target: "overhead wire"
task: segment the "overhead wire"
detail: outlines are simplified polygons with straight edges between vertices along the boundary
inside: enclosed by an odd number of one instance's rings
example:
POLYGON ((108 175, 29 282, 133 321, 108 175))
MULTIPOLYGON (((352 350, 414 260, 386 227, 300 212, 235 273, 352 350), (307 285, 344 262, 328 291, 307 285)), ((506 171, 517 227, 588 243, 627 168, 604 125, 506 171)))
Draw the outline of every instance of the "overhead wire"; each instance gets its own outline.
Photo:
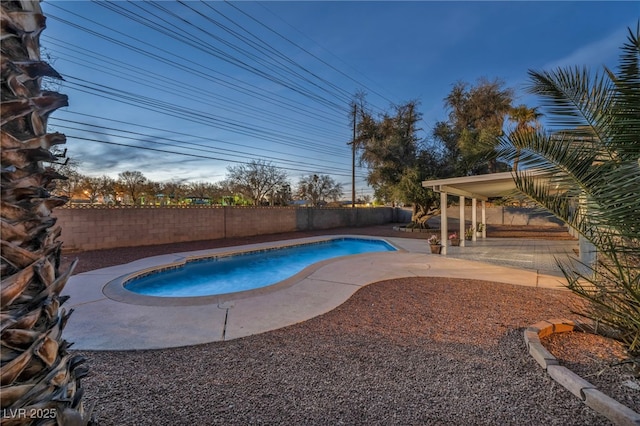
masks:
MULTIPOLYGON (((248 162, 230 159, 226 159, 200 154, 187 153, 143 146, 134 145, 85 137, 80 135, 72 135, 73 139, 88 141, 101 144, 119 146, 143 150, 158 152, 203 159, 216 160, 240 164, 252 164, 248 162)), ((307 169, 285 166, 281 166, 278 168, 285 170, 309 173, 314 173, 314 169, 307 169)), ((340 176, 351 176, 351 173, 332 173, 333 175, 340 176)))
MULTIPOLYGON (((199 152, 208 152, 225 155, 230 155, 228 152, 237 157, 255 160, 255 155, 240 151, 221 148, 214 148, 210 146, 191 142, 187 142, 161 136, 148 134, 92 124, 90 127, 90 133, 106 136, 117 137, 137 142, 167 146, 174 148, 182 148, 192 150, 199 152), (95 129, 107 130, 118 133, 109 133, 105 131, 99 131, 95 129), (158 140, 163 140, 169 142, 158 142, 158 140)), ((57 127, 64 129, 80 131, 87 131, 88 124, 80 121, 57 118, 53 120, 57 127), (63 123, 69 123, 79 125, 85 127, 76 127, 63 123)), ((275 157, 262 156, 262 158, 270 160, 279 163, 292 163, 299 166, 317 166, 301 161, 296 161, 275 157)), ((346 173, 350 171, 343 167, 324 166, 322 167, 336 173, 346 173)), ((222 159, 228 161, 230 159, 222 159)))
MULTIPOLYGON (((335 150, 331 148, 325 148, 317 146, 310 146, 301 142, 291 142, 292 138, 284 139, 287 133, 266 128, 260 129, 202 111, 195 110, 179 106, 174 103, 148 97, 128 91, 89 82, 85 80, 68 75, 69 79, 68 84, 76 90, 86 93, 99 94, 101 98, 106 98, 116 102, 134 106, 195 123, 204 124, 223 130, 229 130, 235 133, 253 137, 292 147, 296 147, 315 152, 327 154, 334 154, 335 150)), ((305 137, 295 136, 293 140, 305 140, 305 137)))
MULTIPOLYGON (((206 136, 201 136, 188 133, 151 126, 119 120, 111 119, 73 111, 64 110, 65 114, 79 115, 88 119, 99 119, 105 121, 127 125, 168 134, 192 138, 209 142, 214 142, 236 146, 243 146, 236 143, 221 140, 206 136)), ((176 139, 163 138, 156 135, 144 134, 127 130, 118 129, 114 127, 100 126, 93 123, 82 122, 75 120, 66 120, 55 116, 49 119, 54 124, 60 121, 70 122, 86 126, 86 130, 95 127, 100 127, 127 133, 152 137, 162 139, 172 140, 178 143, 190 145, 206 147, 217 150, 223 150, 233 153, 237 153, 251 155, 251 153, 218 147, 213 148, 207 145, 187 142, 176 139)), ((285 153, 269 149, 264 147, 259 147, 261 157, 271 160, 275 160, 279 159, 278 157, 266 156, 263 152, 268 152, 278 154, 285 154, 290 157, 308 158, 290 153, 285 153)), ((335 161, 323 160, 322 163, 342 164, 335 161)))
MULTIPOLYGON (((64 22, 66 22, 67 21, 61 18, 59 18, 55 16, 54 15, 54 19, 59 19, 64 22)), ((132 46, 125 44, 126 47, 130 47, 134 49, 135 50, 139 50, 133 46, 132 46)), ((106 38, 110 41, 114 40, 109 37, 106 38)), ((157 59, 158 59, 157 55, 152 55, 157 59)), ((119 42, 117 40, 115 41, 119 44, 122 42, 119 42)), ((164 58, 159 58, 159 59, 164 61, 164 58)), ((81 28, 83 28, 82 26, 81 28)))
MULTIPOLYGON (((256 41, 251 41, 249 38, 242 35, 228 27, 214 20, 210 17, 205 18, 219 26, 229 33, 248 44, 255 46, 260 45, 268 51, 269 57, 279 57, 293 66, 310 75, 323 84, 321 85, 313 84, 326 92, 332 94, 327 89, 328 86, 335 90, 334 94, 343 94, 343 101, 350 102, 353 94, 330 81, 320 76, 308 68, 303 66, 278 50, 264 40, 253 33, 240 24, 221 12, 210 3, 201 1, 200 3, 226 19, 251 37, 256 41)), ((272 32, 284 38, 280 34, 266 26, 235 6, 230 5, 262 26, 268 29, 272 32)), ((294 43, 292 44, 306 53, 314 57, 314 55, 294 43)))
MULTIPOLYGON (((102 96, 109 94, 109 96, 116 97, 121 96, 129 101, 133 102, 135 97, 136 102, 139 101, 143 104, 148 108, 152 108, 152 110, 164 110, 165 112, 170 114, 178 112, 185 114, 194 114, 194 112, 194 110, 182 109, 175 109, 175 105, 170 105, 159 100, 146 97, 141 97, 137 96, 131 92, 118 91, 117 88, 114 92, 113 88, 101 87, 90 84, 87 84, 88 82, 81 79, 79 80, 83 83, 78 84, 81 88, 78 90, 92 91, 101 93, 102 96)), ((267 136, 277 138, 277 133, 272 133, 269 131, 265 132, 255 133, 255 129, 253 129, 248 126, 244 126, 239 123, 226 120, 220 117, 216 117, 210 114, 198 113, 197 111, 195 114, 200 119, 214 120, 218 119, 219 122, 227 126, 226 130, 231 130, 238 133, 242 134, 249 135, 256 137, 259 135, 262 137, 267 136)), ((299 73, 282 63, 282 61, 278 61, 275 65, 273 61, 270 62, 264 62, 264 58, 261 63, 265 65, 269 63, 269 66, 275 66, 278 64, 278 66, 283 66, 286 68, 280 68, 278 72, 281 77, 283 72, 290 73, 286 75, 296 75, 301 78, 306 82, 314 86, 314 87, 318 86, 324 91, 331 93, 323 87, 319 86, 312 82, 307 78, 303 76, 299 73)), ((111 37, 94 32, 92 34, 96 36, 117 44, 123 47, 128 48, 143 54, 147 54, 141 52, 139 48, 136 47, 122 41, 114 39, 111 37)), ((304 72, 310 71, 304 67, 298 66, 293 62, 288 57, 280 55, 276 55, 284 61, 289 63, 304 72)), ((295 91, 299 94, 315 99, 316 94, 309 95, 307 87, 297 91, 287 85, 284 86, 295 91)), ((262 43, 262 48, 256 43, 250 43, 254 48, 259 49, 268 49, 265 51, 273 53, 272 46, 262 43)), ((170 63, 174 61, 169 60, 166 58, 160 57, 156 54, 151 53, 153 52, 148 52, 154 60, 160 60, 161 62, 170 63)), ((235 37, 240 39, 244 41, 244 43, 249 43, 249 39, 246 37, 239 34, 235 33, 235 37)), ((327 81, 318 76, 313 73, 309 73, 315 78, 317 78, 326 83, 327 81)), ((69 21, 58 17, 54 17, 54 19, 58 19, 64 23, 68 25, 69 21)), ((328 86, 332 87, 339 92, 341 89, 334 85, 328 83, 328 86)), ((333 107, 345 108, 340 106, 340 104, 335 104, 332 100, 333 107)), ((338 69, 325 62, 325 64, 330 66, 336 71, 340 72, 338 69)), ((76 26, 72 24, 75 28, 82 29, 86 28, 81 26, 76 26)), ((224 30, 233 34, 233 30, 228 29, 228 27, 224 30)), ((180 41, 184 43, 189 43, 183 37, 180 41)), ((185 70, 194 71, 193 68, 184 67, 188 69, 182 69, 185 70)), ((264 78, 269 78, 274 82, 273 75, 264 78)), ((223 14, 219 13, 220 15, 229 20, 229 18, 223 14)), ((222 28, 222 24, 216 21, 218 26, 222 28)), ((254 55, 253 58, 258 61, 258 57, 254 55)), ((264 72, 262 71, 258 74, 264 76, 264 72)), ((138 39, 134 38, 134 40, 146 43, 138 39)), ((168 53, 166 50, 160 49, 158 50, 168 53)), ((307 145, 303 146, 307 149, 311 148, 307 145)), ((191 7, 188 8, 195 12, 195 9, 191 7)), ((173 64, 175 66, 180 64, 174 62, 173 64)), ((211 8, 211 6, 205 3, 208 8, 211 8)), ((245 48, 244 53, 249 54, 245 48)), ((184 6, 185 6, 183 2, 178 2, 184 6)), ((151 3, 155 7, 159 5, 151 3)), ((191 43, 193 43, 195 39, 191 39, 191 43)), ((166 8, 162 5, 161 10, 166 8)), ((311 53, 304 49, 303 49, 307 53, 311 53)), ((344 91, 340 94, 345 95, 344 91)), ((300 105, 301 104, 296 104, 296 107, 300 105)), ((251 31, 247 32, 251 35, 251 31)), ((230 76, 226 76, 226 77, 234 78, 230 76)), ((277 77, 274 81, 278 81, 277 77)), ((324 106, 332 106, 330 104, 324 106)), ((319 126, 316 130, 320 130, 319 126)), ((335 152, 335 150, 331 150, 331 152, 335 152)), ((251 67, 246 70, 251 70, 251 67)), ((294 123, 288 122, 292 125, 294 123)), ((196 25, 195 28, 199 28, 196 25)), ((297 109, 296 112, 300 112, 297 109)), ((167 82, 166 78, 164 81, 167 82)), ((92 22, 96 22, 91 20, 90 20, 92 22)), ((242 51, 236 50, 238 52, 242 51)), ((200 69, 205 69, 205 67, 200 69)), ((219 75, 222 73, 218 73, 219 75)), ((306 129, 307 131, 310 129, 306 129)), ((281 132, 277 132, 281 134, 281 132)), ((236 21, 229 21, 232 22, 236 21)))
MULTIPOLYGON (((334 131, 308 121, 304 121, 273 112, 265 108, 260 108, 214 92, 210 90, 184 82, 171 79, 159 73, 112 58, 107 57, 77 46, 68 44, 63 48, 67 51, 77 51, 82 57, 75 56, 67 52, 51 48, 50 46, 61 46, 60 41, 54 38, 43 37, 47 45, 47 50, 56 55, 57 59, 62 59, 70 63, 143 86, 174 93, 199 102, 252 118, 263 115, 272 123, 277 122, 305 131, 325 136, 332 131, 335 137, 343 136, 334 131), (173 90, 173 86, 185 90, 181 92, 173 90), (211 102, 210 99, 219 99, 218 103, 211 102), (89 58, 94 58, 97 62, 93 62, 89 58), (168 85, 160 85, 159 82, 163 82, 168 85), (201 96, 196 97, 193 93, 197 93, 201 96)), ((317 119, 318 116, 297 110, 292 107, 273 102, 273 105, 277 105, 290 112, 296 112, 308 118, 317 119)))
POLYGON ((182 31, 178 33, 172 29, 156 22, 151 22, 146 18, 127 9, 120 3, 95 2, 100 6, 111 10, 137 22, 144 26, 181 42, 199 51, 224 61, 309 98, 339 111, 348 111, 344 106, 314 92, 290 79, 286 79, 279 71, 271 66, 265 61, 261 60, 244 49, 230 43, 177 14, 164 7, 152 2, 149 3, 183 23, 182 31), (217 41, 225 45, 238 53, 242 53, 247 58, 252 59, 273 73, 268 73, 264 69, 256 66, 215 46, 203 39, 187 32, 184 25, 190 28, 195 28, 217 41))
MULTIPOLYGON (((307 54, 341 75, 357 84, 360 88, 365 89, 383 98, 392 104, 394 102, 367 85, 355 79, 351 76, 340 70, 333 65, 324 60, 292 40, 288 37, 268 26, 247 12, 243 10, 235 4, 227 0, 223 2, 236 10, 256 23, 307 54)), ((284 22, 296 31, 304 36, 308 39, 313 41, 318 46, 323 47, 307 36, 299 30, 269 9, 265 5, 260 2, 259 5, 267 10, 273 15, 284 22)), ((353 101, 353 97, 356 93, 349 93, 350 101, 353 101)), ((332 83, 324 79, 322 80, 335 87, 332 83)), ((324 50, 329 52, 333 56, 338 58, 327 49, 323 48, 324 50)), ((373 105, 377 109, 381 110, 383 109, 373 105)), ((339 90, 345 90, 339 88, 339 90)), ((208 5, 205 1, 204 3, 208 5)))
MULTIPOLYGON (((87 20, 93 24, 115 32, 142 44, 157 50, 170 57, 173 56, 192 66, 187 66, 178 61, 152 52, 78 24, 50 13, 47 16, 62 23, 129 50, 149 58, 189 73, 196 74, 198 77, 213 81, 226 87, 234 89, 238 89, 246 85, 252 86, 252 90, 247 92, 253 95, 260 96, 261 92, 265 91, 265 88, 249 84, 237 78, 211 67, 205 66, 202 63, 177 55, 173 52, 158 47, 121 32, 114 30, 95 21, 69 11, 52 2, 51 5, 69 13, 87 20), (222 76, 223 78, 215 77, 211 74, 222 76)), ((307 105, 308 109, 324 114, 332 112, 334 117, 344 118, 340 111, 336 111, 334 108, 328 109, 320 109, 312 105, 307 105)), ((300 106, 300 102, 294 105, 300 106)))

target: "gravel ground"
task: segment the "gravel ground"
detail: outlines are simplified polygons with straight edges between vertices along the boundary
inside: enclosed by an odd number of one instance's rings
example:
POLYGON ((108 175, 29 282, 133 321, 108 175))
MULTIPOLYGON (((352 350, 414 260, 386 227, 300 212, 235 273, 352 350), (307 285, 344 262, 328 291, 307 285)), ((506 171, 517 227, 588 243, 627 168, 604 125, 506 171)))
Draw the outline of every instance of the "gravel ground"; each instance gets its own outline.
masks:
MULTIPOLYGON (((554 425, 605 425, 610 423, 552 380, 527 353, 522 334, 525 327, 544 319, 572 316, 569 307, 576 301, 571 293, 480 281, 439 278, 409 278, 376 283, 359 290, 351 299, 325 315, 279 330, 235 340, 167 350, 116 352, 85 352, 92 373, 84 382, 86 403, 95 402, 94 416, 104 425, 310 424, 495 425, 509 424, 554 425)), ((610 367, 625 354, 613 341, 589 334, 575 332, 544 339, 543 343, 566 365, 605 392, 636 411, 640 411, 640 391, 632 387, 639 382, 626 366, 610 367)), ((65 258, 80 257, 81 272, 157 254, 314 235, 319 233, 295 233, 264 237, 79 253, 65 258)), ((326 231, 336 233, 400 236, 388 227, 326 231)), ((427 236, 404 233, 402 237, 423 238, 427 236)))

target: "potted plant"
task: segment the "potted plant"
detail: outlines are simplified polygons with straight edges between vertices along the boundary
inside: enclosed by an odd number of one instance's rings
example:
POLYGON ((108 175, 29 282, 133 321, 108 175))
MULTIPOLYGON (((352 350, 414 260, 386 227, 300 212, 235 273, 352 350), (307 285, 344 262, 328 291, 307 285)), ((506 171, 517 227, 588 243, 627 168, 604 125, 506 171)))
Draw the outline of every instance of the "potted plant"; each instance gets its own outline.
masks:
POLYGON ((449 235, 449 239, 451 243, 452 246, 459 246, 460 244, 460 238, 456 232, 453 233, 449 235))
POLYGON ((441 242, 439 238, 435 235, 432 235, 428 240, 429 246, 430 244, 431 253, 436 254, 440 254, 441 252, 441 242))
POLYGON ((478 223, 477 226, 477 230, 478 236, 481 236, 483 231, 485 228, 485 224, 481 223, 478 223))
POLYGON ((466 229, 465 234, 465 239, 468 240, 472 240, 474 231, 475 230, 471 227, 470 227, 466 229))

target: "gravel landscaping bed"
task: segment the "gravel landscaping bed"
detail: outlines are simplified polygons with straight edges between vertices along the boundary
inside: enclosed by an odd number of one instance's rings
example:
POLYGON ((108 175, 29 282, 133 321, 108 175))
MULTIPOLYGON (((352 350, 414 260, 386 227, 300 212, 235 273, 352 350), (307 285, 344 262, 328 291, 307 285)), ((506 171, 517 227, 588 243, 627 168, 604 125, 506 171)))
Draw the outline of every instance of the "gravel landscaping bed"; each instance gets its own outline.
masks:
POLYGON ((123 352, 85 352, 92 374, 85 382, 87 402, 96 401, 95 415, 103 425, 249 424, 457 424, 605 425, 609 423, 551 379, 527 353, 523 339, 523 329, 541 319, 569 315, 567 306, 574 297, 566 292, 476 281, 441 278, 409 278, 373 284, 362 289, 341 306, 323 316, 279 330, 235 340, 167 350, 123 352))

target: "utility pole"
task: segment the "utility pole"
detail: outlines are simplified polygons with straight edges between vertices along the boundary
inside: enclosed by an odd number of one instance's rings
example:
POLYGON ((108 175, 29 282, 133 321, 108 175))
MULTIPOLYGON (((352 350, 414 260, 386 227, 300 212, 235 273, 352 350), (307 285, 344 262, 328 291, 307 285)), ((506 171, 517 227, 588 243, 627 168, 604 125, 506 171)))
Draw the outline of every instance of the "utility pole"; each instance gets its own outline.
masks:
POLYGON ((356 125, 357 109, 357 105, 354 101, 353 108, 353 129, 352 152, 352 208, 355 208, 356 195, 355 178, 355 169, 356 147, 356 125))

